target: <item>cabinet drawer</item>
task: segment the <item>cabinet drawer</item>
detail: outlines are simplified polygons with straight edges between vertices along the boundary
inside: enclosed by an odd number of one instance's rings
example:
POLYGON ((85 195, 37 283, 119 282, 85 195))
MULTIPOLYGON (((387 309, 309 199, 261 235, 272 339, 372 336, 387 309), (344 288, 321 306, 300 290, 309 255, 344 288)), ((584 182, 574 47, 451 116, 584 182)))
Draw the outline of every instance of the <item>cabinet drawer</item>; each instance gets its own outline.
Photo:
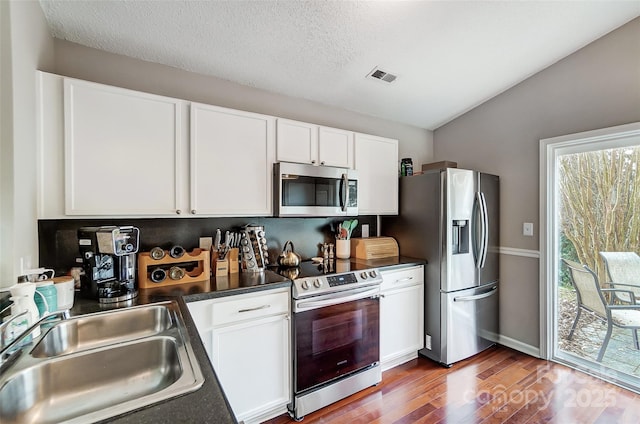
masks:
POLYGON ((383 282, 380 289, 383 291, 396 288, 410 286, 424 283, 424 266, 414 266, 408 268, 389 271, 381 271, 381 275, 383 276, 383 282))
POLYGON ((250 297, 234 298, 232 300, 216 302, 212 307, 212 324, 214 327, 229 323, 268 316, 282 314, 286 314, 289 312, 290 298, 288 292, 284 292, 272 293, 267 291, 260 295, 251 295, 250 297))

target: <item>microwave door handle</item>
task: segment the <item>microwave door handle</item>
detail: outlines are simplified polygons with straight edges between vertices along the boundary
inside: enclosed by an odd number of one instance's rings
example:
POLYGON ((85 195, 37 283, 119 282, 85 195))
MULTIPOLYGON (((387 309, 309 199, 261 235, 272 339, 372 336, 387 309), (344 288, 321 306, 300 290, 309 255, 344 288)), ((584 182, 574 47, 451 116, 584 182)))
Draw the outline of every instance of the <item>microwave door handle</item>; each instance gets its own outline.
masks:
POLYGON ((348 175, 347 173, 343 173, 342 175, 341 186, 342 191, 341 196, 342 205, 341 209, 343 212, 347 212, 347 207, 349 200, 349 189, 348 185, 349 185, 348 175))

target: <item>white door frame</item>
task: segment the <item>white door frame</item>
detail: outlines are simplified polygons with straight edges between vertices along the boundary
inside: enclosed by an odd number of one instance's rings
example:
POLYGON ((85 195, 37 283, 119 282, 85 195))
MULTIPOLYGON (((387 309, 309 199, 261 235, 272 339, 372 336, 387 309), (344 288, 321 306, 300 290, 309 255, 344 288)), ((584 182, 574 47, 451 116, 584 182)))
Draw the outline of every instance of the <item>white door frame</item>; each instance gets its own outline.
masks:
POLYGON ((619 126, 544 139, 540 141, 540 253, 540 357, 553 361, 556 342, 556 309, 554 305, 554 293, 555 281, 559 264, 559 240, 555 220, 557 205, 557 158, 561 155, 576 153, 598 149, 606 149, 640 144, 640 122, 637 122, 619 126))

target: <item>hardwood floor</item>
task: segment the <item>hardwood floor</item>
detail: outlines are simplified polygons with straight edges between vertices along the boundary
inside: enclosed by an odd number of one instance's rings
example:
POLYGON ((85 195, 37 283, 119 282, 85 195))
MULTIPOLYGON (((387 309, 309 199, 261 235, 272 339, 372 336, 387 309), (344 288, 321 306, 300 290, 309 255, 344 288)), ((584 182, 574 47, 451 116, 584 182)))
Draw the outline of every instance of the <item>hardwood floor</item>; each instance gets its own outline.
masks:
MULTIPOLYGON (((640 423, 640 396, 634 393, 561 365, 541 360, 504 347, 497 346, 447 369, 423 358, 418 358, 383 373, 383 382, 377 386, 367 389, 306 416, 303 423, 335 424, 340 423, 394 423, 398 424, 419 423, 559 423, 563 424, 576 423, 640 423)), ((283 415, 266 422, 272 424, 295 422, 287 415, 283 415)))

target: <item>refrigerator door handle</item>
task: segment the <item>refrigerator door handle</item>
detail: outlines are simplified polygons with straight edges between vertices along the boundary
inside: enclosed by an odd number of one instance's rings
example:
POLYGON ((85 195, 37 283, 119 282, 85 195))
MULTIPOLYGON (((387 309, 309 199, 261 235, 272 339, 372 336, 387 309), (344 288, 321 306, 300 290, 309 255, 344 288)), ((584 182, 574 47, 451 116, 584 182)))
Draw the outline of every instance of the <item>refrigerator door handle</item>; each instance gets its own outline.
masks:
POLYGON ((475 266, 478 270, 484 266, 485 251, 484 253, 485 225, 485 213, 483 204, 482 193, 476 191, 474 201, 474 224, 472 228, 472 236, 474 239, 473 243, 474 251, 474 258, 475 266))
POLYGON ((488 238, 489 234, 488 227, 488 213, 485 195, 482 191, 479 194, 481 204, 482 226, 482 243, 479 268, 483 268, 485 265, 488 249, 488 238))
POLYGON ((489 291, 478 295, 468 296, 455 297, 453 300, 454 302, 463 301, 472 301, 481 299, 486 298, 495 294, 497 290, 497 286, 493 286, 489 291))

